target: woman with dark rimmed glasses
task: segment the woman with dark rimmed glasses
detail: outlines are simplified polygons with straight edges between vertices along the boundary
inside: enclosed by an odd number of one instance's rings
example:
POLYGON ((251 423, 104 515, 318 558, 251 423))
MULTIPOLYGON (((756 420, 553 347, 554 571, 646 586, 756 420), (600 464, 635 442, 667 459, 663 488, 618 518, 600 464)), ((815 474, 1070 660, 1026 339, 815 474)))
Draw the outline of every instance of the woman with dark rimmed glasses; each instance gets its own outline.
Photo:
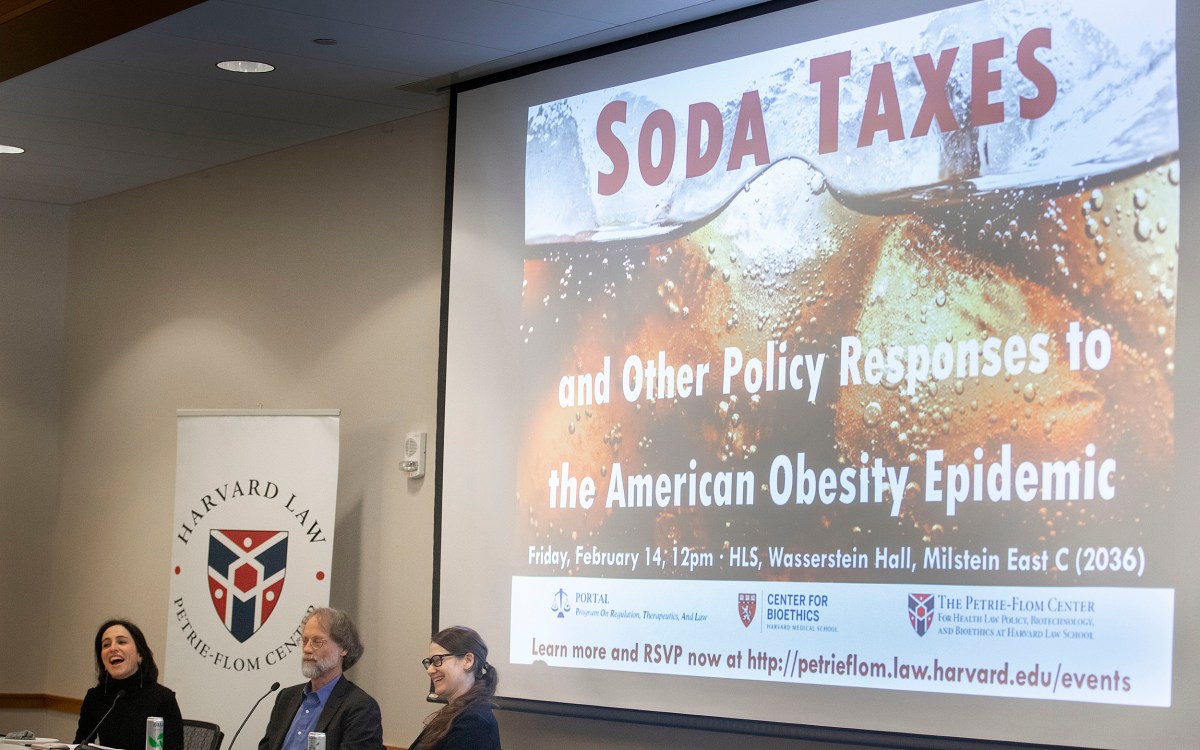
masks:
POLYGON ((426 719, 424 728, 408 750, 500 750, 501 746, 496 719, 492 710, 492 703, 498 681, 498 675, 494 667, 487 663, 488 648, 477 632, 467 627, 456 626, 445 629, 434 635, 426 658, 421 661, 431 682, 433 693, 446 702, 445 706, 426 719))

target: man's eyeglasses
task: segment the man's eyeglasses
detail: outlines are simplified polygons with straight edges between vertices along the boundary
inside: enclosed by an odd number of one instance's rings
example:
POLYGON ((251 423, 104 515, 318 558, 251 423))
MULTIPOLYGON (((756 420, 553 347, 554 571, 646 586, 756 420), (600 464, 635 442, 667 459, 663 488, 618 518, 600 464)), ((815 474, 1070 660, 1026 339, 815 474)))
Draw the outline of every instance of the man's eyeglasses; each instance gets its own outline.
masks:
POLYGON ((306 646, 311 645, 314 650, 319 650, 325 646, 329 641, 328 639, 317 637, 312 638, 302 637, 302 646, 306 646))
POLYGON ((421 660, 421 663, 426 670, 431 666, 436 668, 440 668, 446 658, 453 657, 460 657, 466 655, 463 653, 444 653, 440 654, 436 654, 430 657, 421 660))

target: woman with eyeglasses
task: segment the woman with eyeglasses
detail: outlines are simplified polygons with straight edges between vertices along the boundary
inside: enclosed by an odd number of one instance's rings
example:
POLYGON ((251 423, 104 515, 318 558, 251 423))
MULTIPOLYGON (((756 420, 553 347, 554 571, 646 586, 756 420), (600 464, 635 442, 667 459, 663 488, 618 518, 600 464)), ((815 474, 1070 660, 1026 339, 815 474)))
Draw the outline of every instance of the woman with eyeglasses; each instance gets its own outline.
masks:
POLYGON ((431 681, 432 691, 447 704, 426 719, 424 728, 408 750, 501 750, 497 723, 492 710, 492 703, 498 681, 498 675, 494 667, 487 663, 488 648, 477 632, 467 627, 456 626, 444 629, 434 636, 426 658, 421 661, 431 681))

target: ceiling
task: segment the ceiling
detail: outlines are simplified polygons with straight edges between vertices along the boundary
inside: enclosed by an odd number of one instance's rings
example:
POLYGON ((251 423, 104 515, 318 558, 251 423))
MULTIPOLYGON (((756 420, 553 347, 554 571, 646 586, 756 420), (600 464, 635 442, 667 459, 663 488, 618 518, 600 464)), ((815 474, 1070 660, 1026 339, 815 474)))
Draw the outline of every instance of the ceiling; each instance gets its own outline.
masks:
POLYGON ((450 84, 757 4, 763 0, 319 0, 124 0, 125 16, 94 0, 0 0, 0 144, 24 148, 24 154, 0 154, 0 198, 70 205, 318 139, 446 107, 450 84), (231 73, 216 68, 216 62, 233 59, 269 62, 277 69, 265 74, 231 73))

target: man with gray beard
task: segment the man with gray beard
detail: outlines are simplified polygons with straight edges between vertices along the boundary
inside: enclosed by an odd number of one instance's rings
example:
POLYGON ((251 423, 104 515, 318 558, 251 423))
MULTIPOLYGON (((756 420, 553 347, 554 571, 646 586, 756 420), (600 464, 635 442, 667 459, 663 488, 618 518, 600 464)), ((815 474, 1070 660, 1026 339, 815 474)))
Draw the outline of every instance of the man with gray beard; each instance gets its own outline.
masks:
POLYGON ((328 608, 316 608, 307 615, 302 623, 302 674, 310 681, 281 690, 275 702, 264 736, 259 744, 259 750, 307 750, 307 737, 310 732, 323 732, 326 736, 325 750, 383 750, 381 712, 375 699, 343 676, 343 671, 352 667, 360 658, 364 650, 354 623, 344 611, 328 608))

